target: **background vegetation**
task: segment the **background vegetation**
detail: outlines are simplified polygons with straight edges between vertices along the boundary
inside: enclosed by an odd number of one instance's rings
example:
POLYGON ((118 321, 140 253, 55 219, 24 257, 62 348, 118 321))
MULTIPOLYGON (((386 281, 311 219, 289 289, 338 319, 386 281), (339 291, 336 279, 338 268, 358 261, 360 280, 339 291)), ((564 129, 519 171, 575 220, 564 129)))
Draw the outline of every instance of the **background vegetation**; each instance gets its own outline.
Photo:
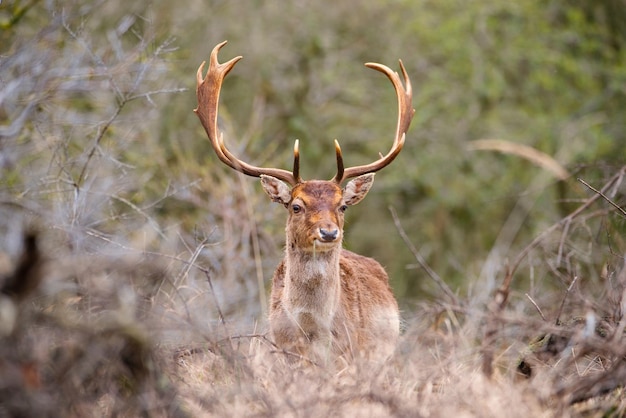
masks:
POLYGON ((0 285, 0 416, 22 414, 121 415, 284 414, 367 411, 370 415, 440 415, 459 410, 475 416, 496 416, 503 406, 520 405, 520 415, 623 413, 625 405, 618 384, 624 377, 623 310, 624 268, 626 125, 626 5, 622 0, 476 1, 301 2, 225 1, 151 2, 18 0, 0 3, 0 285), (220 59, 245 56, 225 82, 220 113, 229 146, 252 163, 289 168, 293 139, 300 138, 304 178, 329 178, 335 173, 332 140, 338 137, 349 165, 368 162, 390 146, 396 119, 395 97, 387 79, 361 65, 371 60, 395 67, 402 58, 413 83, 416 114, 402 154, 378 176, 368 199, 348 212, 346 247, 379 260, 388 269, 407 324, 402 344, 387 368, 334 375, 293 372, 263 335, 269 277, 282 254, 284 219, 283 208, 269 203, 256 182, 220 165, 195 115, 195 72, 215 44, 228 39, 220 59), (607 392, 612 396, 581 408, 579 401, 607 392), (306 387, 322 387, 312 398, 306 387))

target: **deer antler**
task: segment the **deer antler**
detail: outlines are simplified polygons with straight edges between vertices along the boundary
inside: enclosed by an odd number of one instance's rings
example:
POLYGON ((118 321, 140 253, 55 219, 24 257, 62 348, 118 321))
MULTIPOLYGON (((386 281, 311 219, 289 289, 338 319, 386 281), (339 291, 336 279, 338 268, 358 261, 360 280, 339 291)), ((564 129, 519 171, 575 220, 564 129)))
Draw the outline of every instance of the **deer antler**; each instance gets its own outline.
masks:
MULTIPOLYGON (((200 66, 197 72, 197 90, 198 106, 194 111, 198 116, 211 142, 213 148, 220 160, 230 167, 249 176, 258 177, 262 175, 270 175, 286 182, 293 186, 302 182, 299 172, 299 143, 296 139, 294 146, 294 162, 292 171, 275 168, 266 168, 254 166, 239 159, 230 152, 224 143, 223 133, 218 130, 217 119, 221 87, 225 77, 242 57, 238 56, 224 63, 219 63, 217 58, 219 50, 228 42, 224 41, 216 46, 211 53, 207 75, 203 78, 204 61, 200 66)), ((365 63, 367 67, 377 70, 387 75, 394 87, 397 95, 399 112, 395 138, 391 149, 387 154, 376 161, 366 165, 352 167, 344 169, 342 153, 339 144, 335 139, 335 144, 337 164, 337 173, 332 181, 341 184, 344 180, 364 174, 378 171, 392 162, 401 151, 405 140, 405 134, 409 127, 415 111, 412 107, 412 87, 405 68, 400 60, 400 65, 404 80, 404 86, 398 74, 386 66, 378 63, 365 63)))
POLYGON ((197 89, 198 107, 194 110, 203 125, 214 150, 221 161, 235 170, 250 176, 257 177, 264 175, 270 175, 286 182, 293 186, 301 182, 299 174, 299 146, 296 140, 294 147, 294 167, 292 172, 276 168, 264 168, 251 165, 237 158, 226 148, 223 138, 223 133, 219 131, 217 121, 220 91, 224 78, 242 57, 238 56, 225 63, 219 63, 217 58, 219 50, 228 42, 225 41, 215 46, 211 53, 206 77, 202 77, 205 61, 199 66, 197 73, 197 89))
POLYGON ((395 89, 397 96, 399 112, 395 138, 391 149, 387 154, 376 161, 366 165, 351 167, 344 170, 343 159, 341 149, 337 140, 335 140, 335 144, 337 163, 337 173, 333 179, 337 184, 341 184, 344 180, 364 174, 378 171, 392 162, 400 152, 404 144, 406 131, 408 130, 415 111, 412 107, 412 89, 409 77, 401 60, 399 62, 404 80, 405 88, 398 74, 386 66, 378 63, 366 63, 366 67, 374 69, 383 73, 389 78, 395 89))

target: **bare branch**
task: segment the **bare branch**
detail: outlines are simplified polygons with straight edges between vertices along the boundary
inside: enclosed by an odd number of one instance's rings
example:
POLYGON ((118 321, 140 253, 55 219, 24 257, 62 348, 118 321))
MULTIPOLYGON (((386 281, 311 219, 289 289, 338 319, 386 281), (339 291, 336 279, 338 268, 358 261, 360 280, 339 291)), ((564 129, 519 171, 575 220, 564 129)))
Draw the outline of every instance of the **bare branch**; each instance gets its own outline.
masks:
POLYGON ((390 205, 389 210, 391 214, 396 228, 400 236, 403 240, 405 244, 411 252, 418 263, 427 274, 440 288, 453 304, 459 305, 460 303, 458 298, 441 277, 430 267, 411 241, 401 224, 397 214, 394 208, 390 205))
POLYGON ((560 317, 564 307, 566 301, 568 296, 570 293, 574 285, 577 281, 578 280, 578 276, 574 276, 574 277, 566 290, 566 292, 562 300, 558 311, 555 320, 555 325, 559 325, 560 323, 560 317))
POLYGON ((580 178, 577 178, 578 181, 600 196, 611 205, 615 208, 624 216, 626 216, 626 211, 622 208, 616 203, 605 195, 602 191, 596 189, 587 183, 587 182, 580 178))
POLYGON ((538 305, 528 293, 525 293, 525 295, 530 301, 534 306, 544 321, 548 321, 547 320, 542 311, 538 305))

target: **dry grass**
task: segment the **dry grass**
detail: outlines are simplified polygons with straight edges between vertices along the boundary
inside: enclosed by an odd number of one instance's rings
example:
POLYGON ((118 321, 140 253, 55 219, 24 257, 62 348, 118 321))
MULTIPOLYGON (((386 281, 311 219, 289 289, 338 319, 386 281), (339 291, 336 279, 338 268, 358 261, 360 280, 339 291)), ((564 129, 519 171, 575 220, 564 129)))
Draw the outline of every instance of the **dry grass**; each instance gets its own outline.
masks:
POLYGON ((212 322, 206 310, 224 311, 208 286, 191 288, 193 270, 205 275, 200 256, 176 257, 180 265, 178 272, 161 257, 148 255, 107 257, 98 255, 52 260, 44 255, 46 235, 40 232, 26 235, 22 256, 6 270, 0 307, 3 343, 0 350, 2 377, 0 381, 1 415, 76 416, 457 416, 477 417, 498 416, 620 416, 626 412, 622 383, 626 377, 623 309, 626 269, 614 270, 605 282, 605 288, 593 295, 575 283, 566 290, 534 302, 541 315, 518 310, 523 298, 507 297, 515 302, 505 303, 497 295, 490 307, 474 299, 458 298, 457 304, 431 302, 404 313, 408 323, 395 355, 384 364, 357 362, 330 370, 304 362, 293 362, 293 355, 274 346, 264 333, 265 326, 227 320, 212 322))

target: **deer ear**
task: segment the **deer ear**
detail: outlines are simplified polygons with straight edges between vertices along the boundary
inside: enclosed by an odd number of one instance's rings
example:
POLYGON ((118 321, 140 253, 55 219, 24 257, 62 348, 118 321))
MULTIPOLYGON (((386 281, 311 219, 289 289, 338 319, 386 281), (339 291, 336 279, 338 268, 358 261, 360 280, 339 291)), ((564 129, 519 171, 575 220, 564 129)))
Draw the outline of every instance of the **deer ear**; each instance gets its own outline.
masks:
POLYGON ((373 184, 374 178, 375 173, 370 173, 359 176, 348 182, 344 189, 344 203, 349 206, 354 205, 360 202, 366 195, 370 189, 373 184))
POLYGON ((289 186, 282 181, 274 177, 262 174, 260 175, 261 181, 262 186, 264 190, 270 197, 272 201, 280 203, 286 206, 291 200, 291 191, 289 186))

